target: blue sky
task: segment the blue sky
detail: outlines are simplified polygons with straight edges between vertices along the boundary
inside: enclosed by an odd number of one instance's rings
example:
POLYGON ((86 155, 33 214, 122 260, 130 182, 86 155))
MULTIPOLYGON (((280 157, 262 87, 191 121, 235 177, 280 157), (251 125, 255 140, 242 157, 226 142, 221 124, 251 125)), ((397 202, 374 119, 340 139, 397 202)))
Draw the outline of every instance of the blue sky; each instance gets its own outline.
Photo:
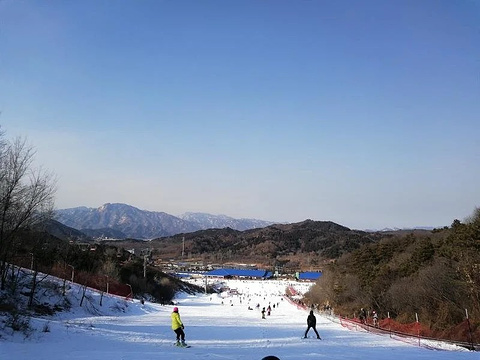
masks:
POLYGON ((480 203, 480 6, 478 1, 312 1, 302 0, 182 1, 19 1, 5 0, 0 3, 0 125, 9 137, 24 136, 37 151, 36 162, 55 173, 58 179, 56 207, 99 206, 107 202, 122 202, 144 209, 177 215, 189 211, 277 221, 330 220, 352 228, 370 228, 450 225, 454 218, 465 219, 480 203))

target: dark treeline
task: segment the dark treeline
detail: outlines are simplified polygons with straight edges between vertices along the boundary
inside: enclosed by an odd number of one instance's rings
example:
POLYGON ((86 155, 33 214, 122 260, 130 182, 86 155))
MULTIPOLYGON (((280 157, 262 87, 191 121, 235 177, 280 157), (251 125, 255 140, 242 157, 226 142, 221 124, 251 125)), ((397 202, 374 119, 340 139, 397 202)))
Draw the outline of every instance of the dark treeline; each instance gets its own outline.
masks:
POLYGON ((387 314, 401 322, 408 323, 414 322, 417 313, 422 323, 434 329, 446 329, 465 320, 467 310, 471 319, 478 323, 480 319, 480 209, 476 209, 471 217, 462 223, 458 220, 454 221, 451 226, 425 233, 411 233, 402 236, 396 235, 384 239, 376 243, 368 244, 338 259, 327 267, 318 282, 307 295, 310 302, 331 305, 338 315, 353 317, 362 308, 379 313, 381 317, 387 317, 387 314))
POLYGON ((145 265, 144 258, 137 257, 122 249, 112 246, 89 243, 76 244, 61 240, 47 233, 36 230, 21 230, 16 233, 12 251, 11 261, 6 267, 6 280, 5 293, 13 296, 0 296, 0 303, 14 298, 19 267, 30 269, 32 274, 32 280, 29 293, 29 307, 35 306, 36 288, 39 283, 50 276, 55 276, 64 280, 64 286, 71 280, 82 285, 95 288, 103 292, 107 291, 107 281, 111 292, 123 296, 128 296, 131 290, 136 297, 147 298, 152 301, 163 303, 169 303, 178 290, 192 292, 191 287, 186 288, 184 283, 170 276, 151 266, 145 265))
POLYGON ((114 294, 124 297, 134 297, 164 304, 170 303, 177 291, 198 292, 203 289, 185 283, 144 263, 144 259, 135 256, 124 250, 111 246, 89 243, 73 244, 36 229, 21 229, 16 232, 11 247, 9 262, 5 263, 3 289, 0 289, 0 315, 2 327, 22 332, 27 336, 32 330, 29 324, 30 315, 52 315, 57 312, 68 311, 74 305, 101 308, 104 293, 114 294), (77 305, 71 302, 75 297, 70 296, 72 280, 81 286, 77 305), (97 289, 102 295, 98 303, 88 296, 87 288, 97 289), (57 300, 51 303, 44 302, 44 297, 47 292, 57 300), (63 281, 50 281, 55 278, 63 279, 63 281))

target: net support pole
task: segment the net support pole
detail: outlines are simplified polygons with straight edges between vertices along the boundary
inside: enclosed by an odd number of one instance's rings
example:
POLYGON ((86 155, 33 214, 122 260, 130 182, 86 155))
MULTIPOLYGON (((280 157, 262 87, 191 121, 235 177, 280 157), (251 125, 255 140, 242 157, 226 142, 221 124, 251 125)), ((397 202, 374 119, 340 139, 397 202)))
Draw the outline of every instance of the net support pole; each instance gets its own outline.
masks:
POLYGON ((420 345, 420 331, 419 324, 418 313, 415 313, 416 321, 417 332, 418 342, 419 347, 420 345))
POLYGON ((473 342, 473 336, 471 327, 469 319, 468 311, 469 310, 465 309, 466 319, 468 326, 469 333, 469 337, 471 349, 472 351, 475 350, 473 342))

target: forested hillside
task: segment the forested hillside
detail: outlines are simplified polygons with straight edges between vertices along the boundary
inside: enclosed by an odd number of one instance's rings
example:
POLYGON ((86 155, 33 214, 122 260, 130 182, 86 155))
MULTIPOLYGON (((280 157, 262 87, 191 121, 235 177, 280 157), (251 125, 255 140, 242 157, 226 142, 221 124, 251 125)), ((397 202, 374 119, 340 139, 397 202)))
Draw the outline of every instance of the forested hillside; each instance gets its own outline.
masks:
POLYGON ((154 250, 154 256, 158 258, 180 258, 184 242, 185 246, 185 259, 201 259, 207 262, 221 263, 233 261, 255 263, 259 266, 270 267, 276 265, 281 265, 288 269, 296 271, 313 267, 320 268, 323 261, 328 261, 359 248, 361 245, 375 242, 381 239, 383 235, 379 233, 371 233, 351 229, 329 221, 318 221, 306 220, 301 223, 272 225, 264 228, 239 231, 228 228, 203 230, 195 232, 160 238, 148 242, 122 241, 108 242, 114 246, 139 249, 150 248, 154 250))
POLYGON ((459 323, 466 318, 466 309, 472 319, 480 320, 480 209, 476 209, 472 217, 463 223, 455 219, 450 227, 424 234, 410 234, 383 239, 377 243, 367 244, 339 259, 325 268, 323 275, 307 296, 312 303, 329 304, 339 313, 351 317, 362 308, 378 311, 383 318, 389 315, 405 322, 414 322, 416 312, 422 322, 436 329, 443 329, 459 323))

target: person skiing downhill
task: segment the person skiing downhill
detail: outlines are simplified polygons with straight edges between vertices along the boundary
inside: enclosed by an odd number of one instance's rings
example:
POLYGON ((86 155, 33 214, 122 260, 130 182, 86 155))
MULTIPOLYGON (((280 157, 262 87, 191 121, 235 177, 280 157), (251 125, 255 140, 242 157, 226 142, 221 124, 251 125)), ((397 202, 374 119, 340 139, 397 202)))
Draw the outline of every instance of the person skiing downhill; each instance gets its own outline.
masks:
POLYGON ((319 334, 316 329, 316 318, 313 312, 313 310, 311 310, 310 313, 307 318, 307 329, 305 332, 304 338, 307 338, 308 331, 312 328, 316 334, 317 335, 317 339, 321 339, 320 335, 319 334))
POLYGON ((172 329, 176 334, 176 341, 177 339, 176 345, 179 346, 187 346, 185 342, 185 334, 183 330, 184 326, 180 318, 178 307, 174 307, 171 315, 172 323, 172 329))

